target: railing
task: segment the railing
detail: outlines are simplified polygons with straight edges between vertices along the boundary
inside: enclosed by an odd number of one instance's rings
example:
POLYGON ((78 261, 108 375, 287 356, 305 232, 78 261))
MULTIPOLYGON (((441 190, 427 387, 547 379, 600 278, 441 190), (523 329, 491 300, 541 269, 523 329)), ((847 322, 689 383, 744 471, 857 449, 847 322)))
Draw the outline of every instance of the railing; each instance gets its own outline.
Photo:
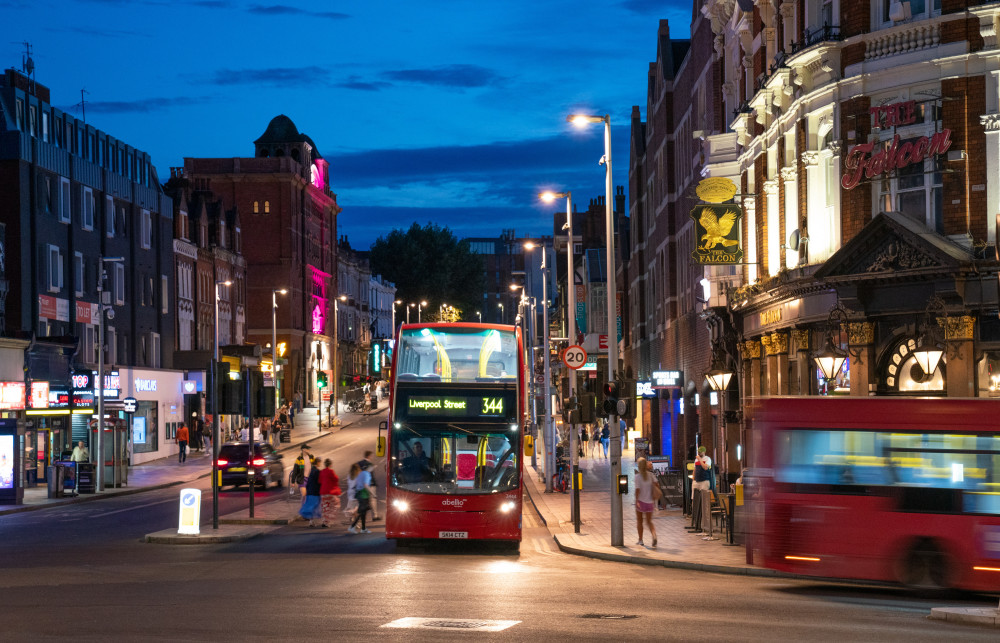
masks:
POLYGON ((791 44, 791 54, 797 53, 822 42, 839 41, 843 39, 841 35, 839 26, 825 24, 812 30, 804 30, 802 40, 791 44))
POLYGON ((940 23, 929 23, 912 24, 873 33, 866 36, 866 43, 865 60, 874 60, 890 56, 917 51, 937 46, 940 40, 940 23))

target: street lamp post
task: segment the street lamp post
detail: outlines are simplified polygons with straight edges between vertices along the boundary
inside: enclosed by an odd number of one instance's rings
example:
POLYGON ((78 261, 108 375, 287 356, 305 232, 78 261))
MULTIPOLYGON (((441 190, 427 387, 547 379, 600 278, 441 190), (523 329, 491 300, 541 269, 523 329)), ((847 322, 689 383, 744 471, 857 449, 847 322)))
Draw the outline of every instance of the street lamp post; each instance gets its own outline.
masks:
POLYGON ((219 384, 217 377, 218 370, 216 366, 219 360, 219 285, 231 286, 231 280, 215 281, 213 352, 213 361, 211 368, 213 411, 212 466, 213 514, 213 529, 219 529, 219 483, 218 460, 220 431, 219 420, 220 413, 219 384))
MULTIPOLYGON (((546 192, 539 196, 546 202, 551 202, 558 198, 566 197, 566 223, 563 228, 567 230, 567 306, 566 316, 568 344, 574 346, 576 337, 575 322, 575 291, 574 242, 572 222, 572 201, 571 190, 561 193, 546 192)), ((579 478, 579 457, 576 444, 578 438, 575 424, 570 425, 570 446, 572 466, 572 489, 571 518, 574 524, 575 533, 580 533, 579 478)), ((576 398, 576 369, 567 368, 568 386, 570 399, 576 398)))
MULTIPOLYGON (((332 427, 334 419, 339 417, 339 325, 339 310, 338 301, 347 301, 347 295, 340 295, 333 298, 334 308, 334 323, 333 372, 332 400, 330 416, 330 422, 332 427)), ((319 415, 321 419, 322 416, 322 398, 320 393, 319 415)), ((322 422, 319 429, 322 430, 322 422)))
POLYGON ((391 336, 394 340, 396 333, 396 306, 402 303, 403 300, 397 299, 393 302, 392 313, 392 323, 391 336))
POLYGON ((500 323, 502 324, 504 321, 504 307, 503 303, 498 303, 498 307, 500 310, 500 323))
MULTIPOLYGON (((618 364, 618 350, 616 300, 616 281, 614 247, 613 192, 611 137, 610 130, 610 115, 601 116, 593 115, 569 115, 567 121, 579 126, 595 123, 604 123, 604 142, 605 150, 604 159, 606 174, 606 239, 608 346, 608 381, 614 383, 618 364)), ((610 477, 611 495, 611 546, 623 546, 623 529, 622 498, 618 491, 618 478, 621 472, 621 430, 614 414, 609 414, 608 421, 611 432, 611 473, 610 477)))
POLYGON ((421 323, 421 315, 422 307, 426 306, 428 302, 424 301, 420 301, 418 305, 418 323, 421 323))
MULTIPOLYGON (((124 257, 105 257, 101 256, 99 264, 100 273, 98 276, 97 291, 99 315, 98 341, 99 345, 98 356, 98 370, 95 387, 97 394, 97 421, 95 443, 95 455, 97 464, 96 485, 96 492, 104 492, 105 460, 103 450, 104 413, 104 350, 105 346, 104 327, 105 314, 110 314, 110 305, 106 311, 103 297, 104 265, 108 263, 117 263, 124 262, 124 257)), ((116 461, 113 455, 112 462, 116 461)))
POLYGON ((276 294, 286 295, 288 291, 282 287, 282 289, 272 289, 272 341, 271 345, 272 367, 272 379, 274 383, 275 409, 279 408, 280 392, 278 385, 278 373, 276 333, 276 317, 277 305, 276 294))
MULTIPOLYGON (((543 333, 544 339, 542 343, 543 359, 543 384, 544 424, 543 431, 545 447, 545 476, 546 492, 552 492, 552 477, 555 471, 555 456, 554 429, 552 421, 552 412, 550 390, 550 346, 548 308, 548 280, 547 253, 543 244, 541 248, 542 254, 541 268, 543 280, 543 295, 542 299, 543 317, 543 333)), ((533 248, 535 244, 525 244, 525 248, 529 250, 533 248)), ((502 311, 503 305, 499 304, 502 311)))

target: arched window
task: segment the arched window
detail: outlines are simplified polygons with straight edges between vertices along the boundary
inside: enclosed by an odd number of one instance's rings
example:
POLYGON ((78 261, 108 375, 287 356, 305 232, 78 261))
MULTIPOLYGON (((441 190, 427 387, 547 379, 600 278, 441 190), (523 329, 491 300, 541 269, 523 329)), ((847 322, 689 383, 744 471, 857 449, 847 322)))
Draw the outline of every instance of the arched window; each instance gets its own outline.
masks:
POLYGON ((264 203, 264 211, 265 215, 270 213, 269 201, 265 200, 264 203))
POLYGON ((291 150, 291 156, 295 161, 299 161, 300 157, 299 150, 296 148, 291 150))
POLYGON ((253 205, 253 213, 255 214, 259 214, 259 202, 254 200, 253 205))
POLYGON ((269 152, 266 148, 262 148, 260 151, 260 157, 265 158, 269 157, 269 152))

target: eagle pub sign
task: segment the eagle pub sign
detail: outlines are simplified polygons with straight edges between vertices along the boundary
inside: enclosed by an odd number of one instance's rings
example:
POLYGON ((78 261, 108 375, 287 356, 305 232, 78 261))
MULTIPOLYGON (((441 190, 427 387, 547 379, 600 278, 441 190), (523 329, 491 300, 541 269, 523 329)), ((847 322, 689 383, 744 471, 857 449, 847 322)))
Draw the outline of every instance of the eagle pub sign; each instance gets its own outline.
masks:
POLYGON ((743 262, 743 251, 740 240, 742 209, 740 205, 731 202, 737 190, 736 185, 728 179, 720 177, 714 177, 701 180, 696 189, 697 196, 708 203, 700 203, 692 210, 690 215, 695 224, 695 247, 692 253, 693 258, 698 264, 721 265, 739 264, 743 262))

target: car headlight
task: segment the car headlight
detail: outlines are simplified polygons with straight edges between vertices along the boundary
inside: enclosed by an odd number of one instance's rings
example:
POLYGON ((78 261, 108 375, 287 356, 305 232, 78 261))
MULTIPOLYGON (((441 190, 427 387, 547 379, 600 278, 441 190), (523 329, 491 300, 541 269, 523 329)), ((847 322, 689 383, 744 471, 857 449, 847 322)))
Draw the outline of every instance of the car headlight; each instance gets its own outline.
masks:
POLYGON ((399 511, 403 512, 407 511, 409 507, 407 502, 403 500, 395 499, 392 504, 399 511))
POLYGON ((505 513, 509 513, 511 511, 516 507, 516 503, 512 501, 508 501, 503 503, 500 507, 500 511, 505 513))

